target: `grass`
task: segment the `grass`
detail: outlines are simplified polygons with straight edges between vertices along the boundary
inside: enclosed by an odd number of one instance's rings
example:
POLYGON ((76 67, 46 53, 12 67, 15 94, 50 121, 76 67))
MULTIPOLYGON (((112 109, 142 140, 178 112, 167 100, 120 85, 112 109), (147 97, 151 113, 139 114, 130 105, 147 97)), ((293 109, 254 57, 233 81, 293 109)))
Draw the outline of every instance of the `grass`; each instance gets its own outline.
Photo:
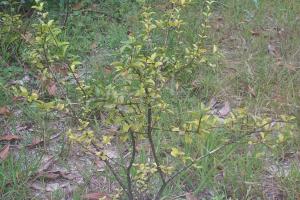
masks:
POLYGON ((23 150, 18 153, 18 157, 10 156, 4 161, 0 165, 0 178, 1 198, 4 199, 27 199, 27 196, 30 191, 28 187, 28 183, 31 176, 35 173, 38 168, 39 163, 40 159, 37 155, 33 156, 28 156, 28 153, 23 150))
MULTIPOLYGON (((209 58, 214 62, 215 66, 202 65, 192 74, 185 74, 180 76, 180 89, 176 90, 176 81, 170 83, 170 88, 163 92, 163 96, 176 112, 172 117, 162 116, 162 124, 179 123, 188 118, 183 111, 187 109, 196 111, 200 109, 200 102, 207 103, 214 97, 221 101, 229 101, 232 107, 248 106, 255 115, 268 112, 272 117, 285 113, 296 115, 296 110, 299 106, 300 76, 299 72, 300 54, 300 25, 300 3, 296 0, 281 1, 255 0, 223 0, 216 3, 210 20, 212 28, 209 34, 209 46, 216 43, 222 56, 209 58), (269 43, 279 49, 279 55, 275 57, 268 53, 269 43)), ((264 146, 253 149, 247 144, 230 146, 214 156, 199 161, 200 168, 190 170, 180 176, 164 193, 165 199, 170 199, 192 192, 196 196, 211 199, 268 199, 267 194, 272 195, 278 193, 279 187, 286 199, 299 199, 300 184, 299 159, 299 149, 300 139, 286 143, 274 153, 264 146), (272 174, 273 178, 269 179, 270 167, 283 166, 290 168, 287 176, 280 176, 276 173, 272 174), (265 181, 273 182, 270 187, 265 181), (286 156, 292 152, 294 157, 286 156)), ((104 7, 99 7, 93 12, 84 12, 76 11, 70 14, 64 36, 71 42, 71 49, 79 55, 84 62, 83 75, 87 78, 93 77, 98 81, 110 81, 112 75, 103 73, 108 64, 120 55, 115 51, 126 38, 128 30, 136 32, 139 6, 135 3, 127 0, 124 4, 116 1, 105 1, 104 7)), ((39 160, 27 154, 27 149, 20 153, 11 155, 4 161, 0 163, 0 199, 27 199, 32 192, 27 185, 31 174, 37 170, 39 160)), ((185 149, 186 154, 204 154, 219 146, 228 133, 221 130, 204 137, 195 137, 193 145, 186 145, 171 133, 157 132, 156 143, 164 151, 168 151, 165 143, 169 142, 185 149)), ((33 108, 21 105, 24 120, 35 124, 38 128, 32 133, 20 133, 15 130, 21 120, 14 114, 2 120, 6 126, 12 127, 14 133, 24 137, 22 144, 28 143, 37 135, 43 137, 50 138, 56 130, 48 126, 51 121, 59 121, 56 117, 51 116, 47 118, 37 115, 33 108)), ((184 16, 191 24, 184 36, 187 43, 197 40, 195 34, 200 27, 202 4, 198 3, 184 16)), ((84 180, 83 188, 78 187, 74 193, 74 199, 80 199, 81 195, 91 190, 89 183, 94 175, 92 170, 83 171, 82 176, 84 180)), ((0 82, 7 82, 21 73, 20 68, 13 67, 8 69, 0 69, 1 76, 0 82)), ((19 110, 20 106, 13 105, 8 95, 0 95, 0 105, 9 105, 11 109, 19 110)), ((65 193, 61 190, 52 192, 51 199, 59 199, 64 198, 65 193)), ((147 158, 147 149, 143 148, 143 153, 137 162, 145 162, 147 158)), ((160 9, 164 4, 153 0, 152 5, 160 9)), ((63 125, 65 130, 73 123, 68 121, 63 125)), ((104 173, 111 183, 116 181, 110 176, 104 173)), ((176 39, 171 38, 169 42, 176 46, 176 39)), ((37 152, 45 153, 45 149, 41 148, 37 152)), ((68 152, 62 152, 66 157, 68 160, 68 152)), ((58 142, 65 142, 62 137, 58 142)), ((55 152, 58 156, 61 152, 55 152)))

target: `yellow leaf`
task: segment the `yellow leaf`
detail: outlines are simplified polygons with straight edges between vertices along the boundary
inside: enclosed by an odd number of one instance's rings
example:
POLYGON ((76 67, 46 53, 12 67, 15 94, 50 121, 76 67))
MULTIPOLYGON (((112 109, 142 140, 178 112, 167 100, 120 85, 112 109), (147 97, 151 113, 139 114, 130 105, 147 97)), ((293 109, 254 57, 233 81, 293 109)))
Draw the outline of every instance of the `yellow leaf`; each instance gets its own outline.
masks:
POLYGON ((113 137, 111 136, 104 136, 103 135, 102 140, 105 145, 111 144, 111 141, 113 137))
POLYGON ((128 131, 131 126, 127 124, 125 124, 124 126, 123 124, 122 131, 123 132, 128 132, 128 131))
POLYGON ((26 88, 22 86, 19 87, 19 88, 21 92, 21 95, 27 97, 28 96, 28 92, 26 88))
POLYGON ((102 160, 107 160, 108 159, 107 155, 103 152, 97 152, 96 155, 98 157, 102 160))
POLYGON ((192 142, 192 137, 189 135, 185 135, 184 138, 185 143, 187 144, 191 144, 192 142))
POLYGON ((64 104, 58 103, 56 106, 57 109, 59 110, 63 110, 64 108, 64 104))
POLYGON ((175 132, 179 132, 181 130, 177 127, 175 127, 171 129, 173 130, 171 131, 175 132))
POLYGON ((213 45, 213 53, 216 53, 218 49, 216 45, 213 45))
POLYGON ((283 134, 279 134, 278 137, 278 142, 280 143, 284 142, 284 135, 283 134))
POLYGON ((183 155, 185 154, 176 148, 172 148, 171 155, 174 157, 178 157, 183 155))
POLYGON ((36 101, 38 98, 38 94, 34 92, 33 91, 31 95, 28 99, 29 102, 36 101))

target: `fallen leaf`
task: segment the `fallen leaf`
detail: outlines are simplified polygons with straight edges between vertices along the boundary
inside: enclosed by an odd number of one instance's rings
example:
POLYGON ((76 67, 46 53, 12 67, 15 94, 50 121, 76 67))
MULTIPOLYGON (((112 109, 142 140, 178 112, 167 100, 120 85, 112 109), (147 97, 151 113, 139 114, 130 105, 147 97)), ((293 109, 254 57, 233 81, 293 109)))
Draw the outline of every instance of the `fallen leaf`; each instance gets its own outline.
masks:
POLYGON ((48 185, 47 183, 46 190, 48 192, 52 192, 62 188, 59 183, 49 183, 48 185))
POLYGON ((213 109, 217 103, 217 99, 214 97, 210 100, 209 104, 209 108, 213 109))
POLYGON ((217 31, 221 31, 219 30, 222 29, 224 26, 224 18, 220 16, 215 19, 217 20, 212 21, 212 25, 211 23, 213 29, 217 31))
POLYGON ((252 97, 256 97, 256 94, 253 88, 249 85, 247 85, 246 89, 249 94, 251 94, 252 97))
POLYGON ((33 131, 32 127, 33 129, 33 123, 28 122, 26 123, 22 123, 24 124, 17 125, 16 129, 18 132, 25 131, 33 131))
POLYGON ((54 162, 55 160, 54 161, 54 156, 45 156, 45 157, 42 161, 40 168, 39 168, 37 173, 40 173, 49 169, 54 162))
POLYGON ((5 115, 6 116, 10 115, 10 112, 7 106, 2 106, 4 107, 0 107, 0 115, 5 115))
POLYGON ((112 149, 107 149, 103 151, 105 152, 105 153, 110 159, 114 159, 119 158, 118 152, 116 150, 112 149))
POLYGON ((283 65, 284 67, 291 71, 295 71, 293 72, 297 71, 297 67, 295 65, 287 63, 288 64, 283 65))
POLYGON ((55 96, 57 92, 57 87, 54 81, 51 81, 47 88, 48 94, 52 96, 55 96))
POLYGON ((197 196, 196 198, 192 193, 187 193, 185 194, 186 200, 198 200, 197 196))
POLYGON ((25 146, 28 147, 30 149, 36 148, 35 147, 43 144, 45 142, 42 140, 38 139, 34 138, 36 139, 33 139, 31 144, 25 146))
POLYGON ((34 182, 36 183, 31 183, 29 187, 36 190, 44 190, 45 188, 39 183, 38 183, 34 182))
POLYGON ((82 4, 83 3, 79 2, 73 5, 72 6, 73 10, 80 10, 82 8, 82 4))
POLYGON ((51 70, 56 73, 58 73, 64 76, 67 76, 68 74, 68 68, 66 64, 56 64, 51 66, 51 70))
POLYGON ((224 18, 220 16, 216 18, 218 19, 216 20, 220 21, 224 21, 224 18))
POLYGON ((224 104, 224 105, 218 112, 219 117, 224 117, 229 114, 231 109, 230 110, 230 105, 228 101, 227 100, 224 104))
POLYGON ((44 171, 40 172, 36 175, 36 179, 41 178, 50 180, 54 180, 60 178, 69 179, 67 180, 71 180, 75 177, 70 176, 70 173, 57 170, 58 171, 46 171, 46 172, 44 171))
POLYGON ((250 31, 252 36, 256 36, 256 37, 260 36, 260 32, 256 31, 250 31))
POLYGON ((109 66, 105 66, 104 69, 104 73, 107 74, 111 74, 112 72, 112 68, 109 66))
POLYGON ((6 135, 0 136, 0 141, 7 141, 11 142, 12 141, 21 140, 22 138, 16 135, 8 134, 6 135))
POLYGON ((83 199, 90 200, 99 200, 101 198, 105 200, 111 200, 111 198, 107 195, 103 193, 95 192, 94 193, 90 193, 83 196, 83 199))
POLYGON ((9 154, 10 145, 8 144, 6 144, 0 151, 0 160, 2 160, 2 161, 6 159, 9 154))
POLYGON ((97 46, 97 42, 93 42, 90 47, 92 49, 96 49, 98 45, 97 46))
POLYGON ((96 11, 97 9, 97 4, 95 3, 91 5, 88 9, 92 11, 96 11))
POLYGON ((29 32, 25 32, 27 33, 21 34, 21 37, 26 41, 24 42, 31 43, 32 43, 32 34, 29 32))
POLYGON ((68 183, 48 183, 46 187, 46 191, 48 192, 52 192, 56 190, 68 187, 70 187, 70 184, 68 183))
POLYGON ((21 101, 25 99, 23 96, 13 96, 12 98, 13 102, 21 101))
POLYGON ((269 43, 267 49, 268 47, 268 53, 272 56, 278 60, 282 59, 281 58, 280 54, 279 49, 274 46, 273 44, 269 43))
POLYGON ((60 177, 60 174, 58 173, 46 172, 43 172, 39 173, 36 177, 36 179, 43 178, 41 179, 54 180, 60 177))
POLYGON ((100 160, 101 159, 96 158, 95 161, 96 167, 97 165, 97 170, 98 172, 102 172, 105 171, 105 166, 106 168, 105 162, 100 160))

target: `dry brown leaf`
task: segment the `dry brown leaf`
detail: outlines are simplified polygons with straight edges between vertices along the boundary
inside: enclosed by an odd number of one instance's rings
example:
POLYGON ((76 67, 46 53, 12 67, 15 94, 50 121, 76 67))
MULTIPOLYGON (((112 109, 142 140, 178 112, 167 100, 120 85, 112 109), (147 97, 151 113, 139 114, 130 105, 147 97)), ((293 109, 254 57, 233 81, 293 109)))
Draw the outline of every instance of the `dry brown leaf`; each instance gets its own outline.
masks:
POLYGON ((55 96, 57 92, 57 87, 54 81, 51 81, 49 85, 47 87, 48 94, 52 96, 55 96))
POLYGON ((252 30, 253 31, 250 31, 252 36, 258 37, 259 35, 260 37, 260 32, 252 30))
POLYGON ((98 45, 97 46, 97 42, 93 42, 90 47, 92 49, 96 49, 98 45))
POLYGON ((0 115, 5 115, 6 116, 10 115, 10 112, 7 106, 2 106, 4 107, 0 107, 0 115))
POLYGON ((45 142, 42 140, 38 139, 34 138, 36 139, 33 139, 31 144, 25 146, 28 147, 30 149, 36 148, 35 147, 43 144, 45 142))
POLYGON ((70 173, 65 172, 57 170, 58 171, 48 171, 44 172, 44 171, 41 172, 36 175, 36 179, 41 178, 47 179, 50 180, 54 180, 60 178, 69 179, 67 180, 71 180, 75 177, 70 176, 70 173))
POLYGON ((62 188, 60 184, 58 183, 49 183, 48 185, 47 183, 46 190, 48 192, 52 192, 62 188))
POLYGON ((269 43, 267 49, 268 47, 268 53, 277 59, 280 59, 281 58, 280 54, 279 49, 274 46, 273 44, 269 43))
POLYGON ((93 4, 89 7, 89 10, 94 11, 98 10, 97 9, 97 4, 95 3, 93 4))
POLYGON ((31 43, 32 41, 32 34, 29 32, 25 32, 27 33, 21 34, 21 37, 26 41, 24 42, 31 43))
POLYGON ((96 158, 95 161, 95 165, 97 166, 97 170, 98 172, 102 172, 105 171, 105 166, 106 168, 105 162, 100 160, 101 159, 96 158))
POLYGON ((209 108, 213 109, 217 103, 217 100, 214 96, 209 102, 209 108))
POLYGON ((297 69, 295 65, 294 64, 290 64, 289 63, 282 65, 289 70, 295 72, 297 71, 297 69))
POLYGON ((224 104, 224 105, 218 112, 219 117, 224 117, 229 114, 231 110, 230 105, 228 101, 227 100, 224 104))
POLYGON ((105 66, 104 69, 104 73, 107 74, 111 74, 112 72, 112 68, 109 66, 105 66))
POLYGON ((95 193, 90 193, 83 196, 83 199, 90 200, 100 200, 98 199, 102 198, 106 200, 111 200, 111 197, 110 199, 109 195, 103 193, 97 192, 93 192, 95 193))
POLYGON ((31 183, 30 186, 30 188, 37 190, 44 190, 45 189, 40 183, 34 182, 36 183, 31 183))
POLYGON ((33 131, 32 127, 33 129, 33 123, 29 122, 26 123, 22 123, 24 124, 17 125, 16 129, 18 132, 25 131, 33 131))
POLYGON ((246 89, 249 94, 251 94, 252 97, 256 97, 256 94, 253 88, 249 85, 247 85, 246 89))
POLYGON ((43 160, 40 167, 38 171, 38 173, 40 173, 49 169, 53 164, 55 160, 54 161, 54 156, 46 156, 43 160))
POLYGON ((42 172, 38 174, 36 178, 39 179, 37 178, 41 178, 49 180, 54 180, 60 177, 60 174, 58 173, 44 172, 42 172))
POLYGON ((9 154, 10 145, 8 144, 6 144, 0 151, 0 160, 2 161, 6 159, 9 154))
POLYGON ((73 10, 80 10, 82 7, 82 3, 80 2, 77 3, 72 5, 73 10))
POLYGON ((0 141, 7 141, 11 142, 12 141, 21 140, 22 138, 16 135, 8 134, 6 135, 0 136, 0 141))
POLYGON ((185 194, 186 200, 198 200, 197 196, 196 198, 192 193, 187 193, 185 194))
POLYGON ((12 98, 13 102, 21 101, 25 99, 23 96, 13 96, 12 98))
POLYGON ((67 76, 68 74, 68 68, 66 64, 56 64, 51 66, 51 70, 56 73, 60 74, 64 76, 67 76))
POLYGON ((212 25, 211 23, 213 30, 218 31, 224 27, 224 18, 220 16, 215 19, 217 20, 212 21, 212 25))

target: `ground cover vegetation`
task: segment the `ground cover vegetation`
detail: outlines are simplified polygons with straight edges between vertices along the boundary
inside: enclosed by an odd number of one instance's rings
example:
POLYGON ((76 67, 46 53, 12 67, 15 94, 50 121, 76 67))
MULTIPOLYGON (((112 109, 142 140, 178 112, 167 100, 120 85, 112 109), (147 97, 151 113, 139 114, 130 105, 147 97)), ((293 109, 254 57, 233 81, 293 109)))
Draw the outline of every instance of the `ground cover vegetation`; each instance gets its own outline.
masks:
POLYGON ((196 1, 177 0, 163 1, 156 0, 146 1, 85 0, 35 1, 22 1, 9 0, 0 2, 0 93, 0 120, 1 124, 0 147, 0 199, 216 199, 300 199, 300 175, 299 128, 300 122, 299 99, 300 86, 299 65, 300 4, 297 0, 284 1, 250 0, 196 1))

